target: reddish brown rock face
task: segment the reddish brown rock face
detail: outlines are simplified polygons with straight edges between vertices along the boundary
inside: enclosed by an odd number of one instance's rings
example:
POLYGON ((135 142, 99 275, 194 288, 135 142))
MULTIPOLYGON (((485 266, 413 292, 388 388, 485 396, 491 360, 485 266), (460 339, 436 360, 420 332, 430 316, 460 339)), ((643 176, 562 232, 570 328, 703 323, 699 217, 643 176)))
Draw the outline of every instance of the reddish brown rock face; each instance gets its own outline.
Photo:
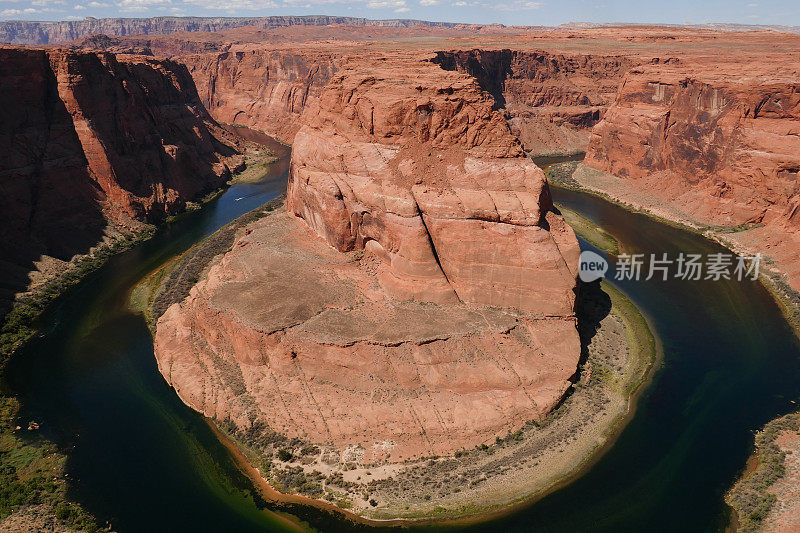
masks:
POLYGON ((336 70, 333 56, 317 51, 307 53, 284 50, 273 52, 260 47, 249 47, 245 46, 220 54, 207 54, 183 56, 179 60, 187 65, 196 83, 200 97, 207 108, 217 120, 232 124, 237 124, 259 129, 290 144, 299 126, 299 118, 308 100, 314 98, 336 70))
POLYGON ((569 54, 540 51, 530 52, 515 50, 476 50, 438 52, 435 61, 447 70, 457 70, 475 77, 483 89, 493 95, 499 107, 503 108, 511 130, 520 140, 527 151, 536 154, 564 153, 584 151, 588 143, 590 130, 613 100, 618 86, 626 71, 643 59, 614 54, 569 54))
POLYGON ((575 371, 580 348, 573 318, 539 318, 512 310, 465 305, 455 302, 438 304, 392 298, 382 289, 376 259, 365 254, 360 260, 329 247, 301 221, 282 210, 250 226, 224 257, 181 303, 172 305, 158 321, 154 347, 160 370, 188 406, 220 420, 231 420, 244 430, 256 420, 283 434, 330 446, 342 453, 343 462, 355 452, 358 461, 370 462, 385 458, 391 461, 443 454, 489 442, 532 419, 540 420, 561 400, 575 371))
POLYGON ((102 240, 108 222, 130 227, 138 221, 156 222, 182 208, 187 200, 223 184, 229 173, 228 164, 239 164, 235 150, 215 137, 221 130, 201 105, 185 66, 167 61, 131 57, 120 62, 113 54, 0 48, 0 138, 7 149, 0 164, 0 184, 4 192, 0 201, 0 253, 5 261, 7 297, 25 287, 30 264, 44 254, 67 260, 76 253, 85 252, 102 240))
POLYGON ((643 191, 678 209, 696 222, 721 226, 735 226, 746 223, 763 223, 763 227, 730 236, 729 240, 747 253, 761 253, 773 258, 795 288, 800 290, 800 225, 797 214, 800 203, 800 136, 800 99, 798 95, 797 72, 791 63, 776 61, 774 65, 748 64, 746 71, 737 63, 718 61, 713 70, 705 63, 684 63, 643 67, 630 71, 620 89, 616 101, 593 131, 590 147, 585 162, 590 166, 630 180, 630 192, 643 191))
POLYGON ((713 223, 732 225, 784 216, 791 219, 790 205, 796 203, 798 191, 797 173, 800 168, 800 139, 792 133, 800 128, 800 98, 788 72, 784 80, 781 71, 764 72, 763 76, 742 78, 743 73, 735 66, 723 65, 716 73, 705 74, 690 66, 660 66, 635 69, 630 73, 621 87, 616 102, 593 132, 591 147, 586 159, 589 165, 619 176, 638 180, 659 172, 662 182, 682 181, 681 193, 689 189, 698 198, 707 195, 709 199, 689 208, 701 218, 713 223))
POLYGON ((339 251, 362 249, 381 258, 384 288, 394 295, 442 302, 459 300, 470 303, 514 307, 527 312, 564 316, 572 313, 578 249, 573 234, 560 217, 548 213, 552 206, 542 171, 523 155, 520 143, 511 134, 502 116, 493 109, 493 100, 481 90, 475 80, 456 72, 445 72, 429 62, 414 58, 376 58, 377 67, 363 68, 354 62, 346 64, 303 116, 304 125, 295 138, 287 207, 339 251))

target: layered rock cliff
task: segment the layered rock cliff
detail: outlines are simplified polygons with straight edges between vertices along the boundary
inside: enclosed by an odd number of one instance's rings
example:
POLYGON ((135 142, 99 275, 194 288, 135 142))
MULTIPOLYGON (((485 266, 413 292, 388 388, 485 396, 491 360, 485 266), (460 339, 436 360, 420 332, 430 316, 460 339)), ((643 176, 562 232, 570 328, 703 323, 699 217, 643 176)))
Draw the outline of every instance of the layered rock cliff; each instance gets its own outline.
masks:
POLYGON ((360 26, 370 26, 396 28, 405 28, 417 25, 429 27, 457 27, 458 23, 434 22, 405 19, 373 20, 362 18, 313 15, 309 16, 233 17, 163 17, 141 18, 103 18, 99 19, 90 17, 76 21, 45 22, 29 21, 10 21, 0 22, 0 42, 16 44, 36 45, 67 42, 94 34, 102 34, 113 36, 168 34, 184 31, 189 32, 215 32, 248 26, 267 29, 295 26, 323 26, 336 24, 360 26))
MULTIPOLYGON (((590 130, 613 101, 616 90, 625 72, 643 59, 636 60, 617 55, 597 55, 474 49, 436 52, 432 61, 446 70, 462 72, 476 79, 482 89, 494 97, 496 108, 501 110, 514 135, 520 139, 526 151, 534 154, 584 151, 588 145, 590 130)), ((257 128, 290 143, 297 131, 298 119, 306 103, 317 97, 336 71, 338 63, 359 56, 350 50, 335 50, 306 47, 269 49, 261 45, 228 45, 223 53, 182 54, 176 59, 188 65, 204 103, 215 118, 221 121, 241 124, 257 128)), ((112 45, 117 49, 131 47, 135 50, 149 49, 154 43, 128 40, 112 45)), ((187 50, 197 49, 199 43, 186 43, 187 50)))
POLYGON ((491 441, 530 420, 540 420, 561 401, 576 370, 580 349, 573 311, 579 248, 573 232, 553 210, 543 172, 532 164, 487 95, 474 79, 457 72, 445 72, 424 57, 375 55, 368 61, 342 61, 327 85, 304 110, 294 142, 286 212, 279 211, 245 228, 229 251, 191 291, 189 297, 171 306, 158 321, 155 342, 160 370, 186 403, 207 415, 232 422, 242 430, 260 427, 329 447, 340 462, 396 461, 452 452, 491 441))
POLYGON ((231 166, 242 163, 233 146, 221 142, 222 130, 202 107, 191 78, 183 64, 132 57, 121 60, 111 54, 64 51, 3 48, 0 52, 0 140, 6 148, 0 167, 0 240, 5 298, 26 287, 32 264, 44 255, 67 260, 101 242, 111 224, 134 228, 137 221, 156 222, 182 208, 186 201, 223 184, 231 166))
POLYGON ((299 127, 299 118, 308 100, 314 98, 336 70, 335 55, 314 49, 306 52, 286 50, 271 51, 261 46, 238 46, 227 52, 216 54, 198 54, 181 56, 179 60, 187 66, 195 82, 201 99, 208 110, 219 121, 255 128, 274 136, 287 143, 291 143, 299 127))
POLYGON ((521 140, 526 150, 535 154, 583 151, 588 144, 590 128, 600 119, 604 111, 613 101, 618 86, 626 71, 643 59, 617 54, 570 54, 544 51, 494 50, 472 50, 439 51, 434 61, 446 69, 464 72, 476 78, 483 89, 494 96, 498 108, 502 108, 512 130, 521 140))
POLYGON ((399 296, 515 307, 525 311, 556 315, 571 314, 577 248, 563 220, 550 212, 552 205, 542 172, 525 158, 520 143, 510 132, 502 116, 493 109, 493 101, 471 77, 441 71, 434 65, 409 59, 381 58, 367 68, 359 61, 350 61, 304 115, 304 125, 295 137, 291 178, 287 193, 287 206, 341 252, 363 247, 385 258, 385 288, 399 296))
POLYGON ((594 129, 586 161, 587 165, 628 180, 630 192, 645 191, 699 223, 717 226, 759 225, 766 227, 728 236, 730 240, 752 251, 772 256, 795 285, 800 289, 799 243, 796 236, 800 231, 800 103, 796 69, 776 61, 772 66, 750 64, 746 73, 738 64, 718 62, 713 69, 691 64, 647 66, 634 69, 625 77, 614 104, 594 129))

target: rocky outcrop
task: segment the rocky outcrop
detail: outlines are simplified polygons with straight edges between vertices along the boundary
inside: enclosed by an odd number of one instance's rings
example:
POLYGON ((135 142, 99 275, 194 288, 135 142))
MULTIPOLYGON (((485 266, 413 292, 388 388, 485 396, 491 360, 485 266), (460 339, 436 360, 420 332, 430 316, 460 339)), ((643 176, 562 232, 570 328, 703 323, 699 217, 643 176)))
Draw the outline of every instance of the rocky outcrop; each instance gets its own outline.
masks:
POLYGON ((229 173, 229 164, 241 164, 234 148, 220 141, 222 130, 204 110, 186 68, 178 63, 131 57, 119 61, 113 54, 6 48, 0 50, 0 141, 6 148, 0 167, 0 237, 4 287, 6 299, 27 285, 27 274, 43 254, 65 260, 101 242, 110 224, 133 228, 137 221, 156 222, 183 208, 186 201, 223 184, 229 173))
POLYGON ((160 370, 187 404, 209 416, 232 421, 243 431, 257 422, 280 433, 320 444, 363 463, 447 454, 493 440, 529 420, 541 420, 561 401, 575 372, 580 350, 573 309, 579 248, 573 232, 554 211, 543 174, 529 159, 488 96, 474 79, 457 72, 445 72, 424 57, 374 55, 365 60, 341 60, 337 72, 305 108, 294 140, 286 209, 251 225, 183 301, 172 305, 157 322, 155 343, 160 370))
POLYGON ((342 25, 369 26, 396 28, 406 28, 417 25, 446 28, 461 26, 456 23, 434 22, 404 19, 374 20, 361 18, 311 15, 306 16, 236 17, 163 17, 141 18, 103 18, 99 19, 90 17, 77 21, 46 22, 26 21, 12 21, 0 22, 0 43, 36 45, 68 42, 95 34, 104 34, 110 36, 169 34, 177 32, 215 32, 248 26, 265 29, 295 26, 322 26, 338 24, 342 25))
POLYGON ((273 51, 257 46, 240 46, 220 54, 201 54, 182 56, 179 60, 187 66, 195 82, 201 99, 211 114, 221 122, 247 126, 263 131, 285 142, 291 143, 299 127, 299 118, 307 102, 316 96, 336 70, 335 58, 332 54, 313 49, 307 52, 283 50, 273 51))
POLYGON ((447 70, 455 70, 469 74, 478 80, 482 88, 494 97, 498 108, 502 108, 514 134, 518 136, 527 151, 536 154, 583 151, 588 144, 589 130, 601 117, 606 108, 613 102, 617 87, 626 71, 643 60, 622 55, 569 54, 544 51, 492 50, 439 51, 434 61, 447 70))

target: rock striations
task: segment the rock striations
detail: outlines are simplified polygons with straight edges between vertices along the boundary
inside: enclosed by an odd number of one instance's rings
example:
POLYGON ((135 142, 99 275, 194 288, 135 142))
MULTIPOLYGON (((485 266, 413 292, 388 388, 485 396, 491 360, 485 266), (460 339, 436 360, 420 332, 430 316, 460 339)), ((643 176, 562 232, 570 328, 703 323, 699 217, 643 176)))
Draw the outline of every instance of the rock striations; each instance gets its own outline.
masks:
POLYGON ((193 54, 182 56, 179 60, 186 64, 196 84, 200 97, 208 110, 218 121, 255 128, 274 136, 290 144, 299 128, 300 116, 307 102, 316 97, 335 71, 337 57, 333 54, 318 50, 304 51, 279 50, 273 51, 257 46, 238 46, 227 52, 207 54, 193 54))
POLYGON ((2 48, 0 52, 0 138, 6 149, 0 165, 0 253, 7 299, 27 285, 27 274, 44 254, 68 261, 75 253, 83 253, 102 241, 109 224, 133 228, 138 221, 157 222, 182 208, 186 201, 225 183, 230 166, 242 163, 234 148, 220 141, 222 131, 201 104, 187 69, 179 63, 127 56, 123 61, 112 54, 68 51, 2 48))
POLYGON ((573 313, 578 247, 573 231, 553 211, 544 174, 523 155, 522 148, 477 82, 461 73, 444 71, 423 57, 375 55, 368 63, 342 61, 336 74, 305 109, 294 142, 286 208, 251 225, 183 301, 172 305, 158 321, 155 343, 160 370, 186 403, 204 413, 246 429, 258 422, 284 434, 333 448, 345 463, 352 454, 365 463, 444 454, 490 442, 530 420, 540 420, 560 402, 576 369, 580 348, 573 313))
POLYGON ((315 107, 308 109, 294 143, 292 174, 287 193, 289 210, 301 218, 339 252, 365 248, 385 260, 384 289, 399 297, 412 297, 444 302, 459 300, 470 303, 515 307, 523 311, 561 316, 571 314, 577 252, 573 234, 560 217, 553 214, 549 192, 541 170, 524 157, 521 146, 499 113, 493 110, 493 102, 472 78, 456 73, 445 73, 430 63, 378 57, 375 66, 363 67, 361 61, 349 63, 323 91, 315 107))
POLYGON ((749 231, 730 233, 726 239, 750 252, 771 256, 796 290, 800 290, 800 103, 797 68, 776 60, 770 65, 751 64, 744 73, 740 64, 718 60, 713 69, 686 63, 639 67, 630 71, 621 86, 615 102, 593 131, 585 164, 627 180, 628 197, 638 191, 658 197, 666 205, 679 208, 690 220, 719 227, 754 228, 749 231))

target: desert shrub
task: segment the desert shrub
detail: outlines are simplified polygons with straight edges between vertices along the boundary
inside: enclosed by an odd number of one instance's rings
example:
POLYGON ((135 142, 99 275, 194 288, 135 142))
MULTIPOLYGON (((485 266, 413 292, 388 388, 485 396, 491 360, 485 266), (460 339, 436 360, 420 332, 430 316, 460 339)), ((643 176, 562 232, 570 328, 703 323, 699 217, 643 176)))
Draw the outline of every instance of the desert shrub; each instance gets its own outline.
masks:
POLYGON ((282 461, 288 461, 292 459, 293 455, 291 452, 286 449, 282 448, 278 450, 277 455, 278 459, 282 461))

